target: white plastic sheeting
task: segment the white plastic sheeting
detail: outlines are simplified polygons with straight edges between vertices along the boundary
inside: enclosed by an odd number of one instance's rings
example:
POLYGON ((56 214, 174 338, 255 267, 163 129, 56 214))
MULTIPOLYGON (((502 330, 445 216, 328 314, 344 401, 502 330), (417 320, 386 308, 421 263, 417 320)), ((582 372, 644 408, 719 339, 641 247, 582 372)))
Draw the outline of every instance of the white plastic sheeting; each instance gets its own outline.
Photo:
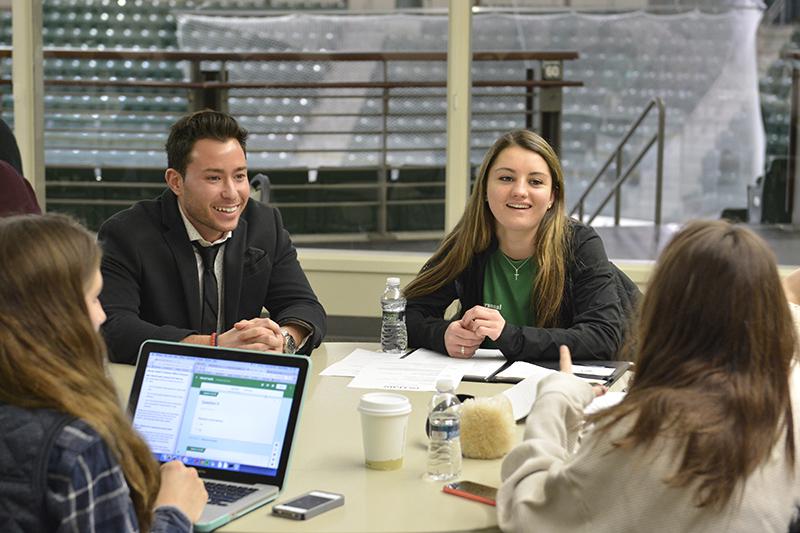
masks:
MULTIPOLYGON (((664 221, 680 221, 699 216, 718 216, 724 207, 745 207, 746 185, 762 172, 765 142, 758 97, 755 32, 761 17, 760 2, 737 1, 728 3, 735 9, 711 12, 692 11, 668 15, 639 12, 610 15, 572 13, 550 14, 476 14, 473 19, 473 50, 563 50, 579 52, 581 59, 565 64, 565 79, 584 81, 584 88, 565 89, 561 156, 566 170, 568 202, 570 208, 649 100, 661 96, 667 107, 667 139, 664 163, 664 221)), ((447 19, 441 15, 327 16, 298 15, 274 17, 225 18, 183 14, 178 16, 179 47, 192 50, 327 51, 446 51, 447 19)), ((370 133, 378 126, 379 94, 363 89, 361 99, 344 99, 336 103, 301 96, 276 98, 250 91, 231 91, 231 113, 245 115, 244 124, 256 134, 252 146, 280 150, 262 153, 257 164, 276 167, 369 166, 379 163, 379 137, 370 133), (303 133, 327 130, 331 121, 348 135, 321 136, 303 133), (364 115, 334 119, 304 116, 335 111, 364 115), (357 152, 353 148, 375 148, 374 152, 357 152)), ((440 97, 397 99, 390 124, 389 161, 392 165, 444 165, 444 93, 440 97)), ((381 81, 383 74, 378 63, 308 63, 229 64, 230 80, 309 81, 381 81)), ((478 164, 487 145, 503 131, 524 125, 524 100, 511 96, 473 99, 473 164, 478 164)), ((653 148, 623 192, 623 217, 653 219, 656 153, 653 148)), ((390 64, 390 80, 445 80, 445 64, 408 62, 390 64)), ((474 63, 473 79, 524 79, 525 62, 474 63)), ((626 151, 624 161, 631 162, 635 151, 655 130, 654 114, 626 151)), ((588 204, 589 211, 604 196, 614 178, 611 171, 588 204)))

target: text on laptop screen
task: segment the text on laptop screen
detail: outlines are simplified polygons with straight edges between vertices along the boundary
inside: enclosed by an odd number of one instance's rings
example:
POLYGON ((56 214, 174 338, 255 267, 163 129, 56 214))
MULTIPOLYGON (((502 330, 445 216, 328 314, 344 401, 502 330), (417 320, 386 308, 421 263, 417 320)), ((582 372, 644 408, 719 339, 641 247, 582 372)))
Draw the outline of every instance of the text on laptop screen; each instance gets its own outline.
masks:
POLYGON ((132 425, 146 440, 157 459, 163 462, 178 459, 187 465, 275 476, 278 468, 299 372, 297 368, 272 365, 155 353, 150 353, 132 425))

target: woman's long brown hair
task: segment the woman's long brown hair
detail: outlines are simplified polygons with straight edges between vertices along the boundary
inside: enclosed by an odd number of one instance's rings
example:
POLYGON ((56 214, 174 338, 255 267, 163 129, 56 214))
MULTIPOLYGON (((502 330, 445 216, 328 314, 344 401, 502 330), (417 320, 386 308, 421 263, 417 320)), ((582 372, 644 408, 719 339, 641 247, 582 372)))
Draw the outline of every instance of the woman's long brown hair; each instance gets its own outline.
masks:
POLYGON ((150 531, 154 501, 160 484, 157 466, 145 442, 136 434, 122 410, 114 386, 105 370, 106 350, 103 339, 93 328, 85 301, 85 293, 100 263, 100 250, 91 234, 71 219, 57 215, 30 215, 0 219, 0 253, 5 265, 0 271, 0 401, 25 408, 50 408, 82 419, 98 432, 120 465, 127 481, 141 531, 150 531))
POLYGON ((738 487, 743 488, 745 479, 764 463, 782 436, 785 440, 785 453, 791 465, 796 460, 789 377, 796 346, 795 331, 771 249, 751 231, 722 221, 698 221, 689 224, 676 235, 661 254, 642 303, 636 330, 636 374, 626 397, 620 404, 591 418, 605 432, 621 419, 632 416, 632 428, 616 445, 625 448, 651 444, 658 438, 674 438, 678 444, 678 469, 666 482, 676 487, 695 486, 697 507, 721 508, 727 504, 738 487))
POLYGON ((535 310, 536 327, 556 327, 565 284, 569 233, 568 219, 565 213, 564 183, 563 174, 557 155, 546 141, 535 133, 525 130, 514 130, 500 137, 485 155, 470 197, 461 218, 454 228, 443 240, 438 249, 416 277, 405 287, 404 295, 410 299, 433 293, 453 280, 467 268, 474 255, 486 251, 495 235, 495 220, 487 202, 487 182, 489 173, 498 155, 508 147, 517 146, 534 152, 544 159, 550 169, 554 201, 551 209, 547 210, 540 224, 535 237, 534 250, 535 260, 539 268, 533 286, 531 307, 535 310))

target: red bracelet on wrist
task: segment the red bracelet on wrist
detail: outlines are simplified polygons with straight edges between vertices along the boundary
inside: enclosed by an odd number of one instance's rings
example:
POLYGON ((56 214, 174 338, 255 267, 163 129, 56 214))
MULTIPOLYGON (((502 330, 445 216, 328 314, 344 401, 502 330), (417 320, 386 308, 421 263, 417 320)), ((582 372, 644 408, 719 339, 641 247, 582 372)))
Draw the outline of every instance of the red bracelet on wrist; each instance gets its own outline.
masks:
POLYGON ((210 336, 210 345, 213 346, 218 346, 217 335, 217 333, 216 332, 212 332, 210 336))

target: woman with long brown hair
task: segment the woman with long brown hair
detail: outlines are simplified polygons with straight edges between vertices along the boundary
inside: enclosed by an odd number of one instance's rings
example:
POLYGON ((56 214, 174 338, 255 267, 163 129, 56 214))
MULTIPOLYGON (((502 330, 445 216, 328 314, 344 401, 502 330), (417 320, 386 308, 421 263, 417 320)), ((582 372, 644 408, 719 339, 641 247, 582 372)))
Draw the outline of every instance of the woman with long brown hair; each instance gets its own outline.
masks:
POLYGON ((661 254, 644 297, 634 334, 636 373, 623 401, 588 418, 589 426, 576 452, 573 448, 583 421, 583 409, 595 396, 589 385, 561 372, 539 383, 537 399, 528 417, 524 442, 511 452, 502 465, 503 484, 497 497, 500 528, 507 531, 589 531, 596 532, 679 531, 787 531, 800 499, 797 455, 800 378, 796 369, 797 339, 772 252, 756 234, 723 221, 694 221, 677 233, 661 254))
POLYGON ((207 496, 197 472, 178 462, 166 463, 160 470, 145 442, 135 433, 119 405, 114 385, 106 373, 106 348, 98 330, 106 316, 97 298, 103 282, 99 270, 101 253, 92 234, 64 215, 14 216, 0 220, 0 255, 4 262, 0 274, 0 427, 4 428, 0 440, 0 521, 5 531, 36 532, 57 531, 106 532, 188 532, 204 507, 207 496))
POLYGON ((558 360, 559 344, 570 345, 578 359, 610 359, 619 348, 623 335, 623 318, 620 293, 629 296, 621 286, 625 282, 635 299, 639 290, 608 261, 602 242, 592 229, 566 216, 563 172, 555 152, 543 138, 527 129, 506 133, 496 141, 485 156, 462 218, 404 292, 408 302, 406 316, 410 346, 430 349, 456 357, 471 357, 479 347, 496 347, 510 360, 558 360), (444 319, 445 311, 455 299, 460 301, 459 316, 453 320, 444 319))

